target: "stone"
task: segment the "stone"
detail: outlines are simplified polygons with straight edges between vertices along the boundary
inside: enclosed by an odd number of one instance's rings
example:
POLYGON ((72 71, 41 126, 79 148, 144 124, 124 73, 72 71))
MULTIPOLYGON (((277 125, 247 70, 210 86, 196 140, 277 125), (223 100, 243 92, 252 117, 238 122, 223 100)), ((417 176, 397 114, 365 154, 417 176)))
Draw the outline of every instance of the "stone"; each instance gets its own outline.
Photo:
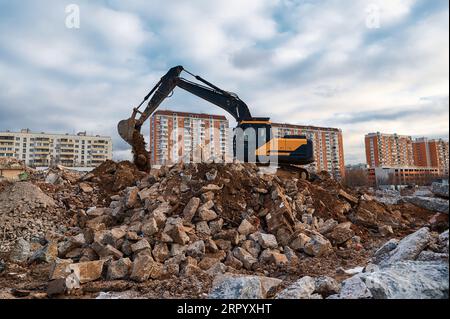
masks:
POLYGON ((214 199, 215 194, 213 193, 215 192, 209 191, 201 194, 201 199, 203 202, 207 202, 214 199))
POLYGON ((338 225, 334 227, 332 231, 331 231, 325 235, 331 242, 334 246, 343 244, 344 243, 348 240, 353 237, 355 233, 354 232, 351 228, 352 224, 351 222, 347 222, 339 224, 338 225))
POLYGON ((152 251, 152 254, 155 260, 162 263, 167 259, 169 258, 170 254, 168 247, 166 243, 156 243, 152 251))
POLYGON ((449 213, 449 200, 447 199, 435 198, 431 197, 417 196, 406 196, 402 197, 402 199, 403 203, 404 202, 410 203, 428 210, 447 214, 449 213))
POLYGON ((80 284, 77 277, 72 274, 65 278, 61 278, 53 280, 52 280, 48 283, 47 290, 47 295, 50 297, 61 295, 71 290, 80 288, 80 284))
POLYGON ((390 235, 394 234, 394 232, 391 226, 389 225, 379 225, 378 228, 378 232, 379 232, 381 236, 386 237, 390 235))
POLYGON ((240 261, 241 261, 246 269, 251 270, 254 263, 255 264, 257 261, 257 259, 244 249, 240 247, 236 247, 233 251, 233 255, 240 261))
POLYGON ((341 285, 341 289, 337 299, 370 299, 373 297, 370 291, 365 284, 358 275, 357 275, 343 281, 341 285))
POLYGON ((322 234, 326 234, 334 229, 338 224, 338 223, 336 220, 332 219, 328 219, 319 227, 318 231, 322 234))
POLYGON ((215 253, 219 251, 219 249, 215 242, 210 238, 209 238, 204 241, 205 243, 205 251, 209 253, 215 253))
POLYGON ((219 233, 222 229, 223 225, 223 219, 219 218, 221 219, 214 220, 209 222, 209 225, 211 232, 212 235, 219 233))
POLYGON ((199 222, 195 225, 197 234, 207 235, 207 236, 211 235, 211 231, 207 221, 202 221, 200 222, 199 222))
POLYGON ((95 205, 94 207, 90 207, 86 212, 87 215, 91 217, 97 217, 103 215, 104 215, 107 210, 106 208, 102 207, 97 208, 95 205))
POLYGON ((448 261, 449 257, 448 251, 447 253, 439 253, 431 251, 422 251, 418 256, 416 259, 416 260, 421 261, 448 261))
POLYGON ((93 187, 86 183, 82 183, 84 182, 80 183, 79 182, 79 186, 81 190, 85 193, 92 193, 94 189, 93 188, 93 187))
POLYGON ((33 253, 29 259, 29 263, 38 262, 42 262, 49 263, 56 259, 58 255, 58 246, 56 242, 54 241, 50 241, 42 248, 33 253))
POLYGON ((190 240, 188 235, 186 234, 185 229, 182 223, 182 219, 180 218, 174 218, 170 217, 172 218, 167 219, 163 232, 164 237, 161 238, 165 240, 164 241, 177 243, 182 245, 186 245, 190 240))
POLYGON ((251 224, 247 219, 244 219, 239 226, 237 230, 238 230, 239 233, 246 236, 256 231, 256 227, 251 224))
POLYGON ((189 201, 187 205, 185 207, 183 211, 182 217, 185 222, 191 222, 191 221, 195 214, 200 204, 200 199, 196 197, 192 197, 189 201))
POLYGON ((289 262, 286 256, 286 255, 280 253, 276 251, 269 249, 267 249, 263 251, 259 257, 259 261, 262 263, 272 263, 278 266, 278 267, 283 266, 285 266, 289 262))
POLYGON ((215 169, 213 169, 208 172, 206 172, 205 176, 207 181, 214 181, 216 179, 217 175, 217 170, 215 169))
POLYGON ((50 271, 49 279, 52 280, 58 279, 65 278, 72 273, 68 266, 73 263, 73 259, 64 259, 56 258, 53 262, 50 271))
POLYGON ((209 184, 207 185, 202 187, 200 191, 203 193, 208 192, 210 191, 215 192, 222 190, 223 187, 218 186, 218 185, 213 184, 209 184))
POLYGON ((293 240, 289 245, 292 249, 299 251, 302 251, 307 243, 311 241, 311 238, 305 234, 303 233, 299 233, 293 240))
POLYGON ((216 263, 208 269, 205 272, 212 277, 214 277, 220 274, 222 274, 226 272, 227 266, 224 264, 220 262, 218 263, 216 263))
POLYGON ((171 245, 170 254, 170 256, 174 257, 175 256, 184 255, 187 247, 186 246, 174 243, 174 244, 171 245))
POLYGON ((435 182, 431 184, 431 192, 436 196, 448 199, 449 197, 449 184, 446 184, 435 182))
MULTIPOLYGON (((349 279, 355 278, 364 284, 366 288, 375 299, 448 299, 449 293, 449 284, 448 277, 449 271, 448 266, 448 262, 436 261, 430 262, 409 260, 397 262, 380 267, 379 271, 365 273, 359 274, 349 279)), ((343 297, 344 284, 345 280, 339 295, 343 297)))
POLYGON ((77 263, 72 264, 68 265, 68 268, 75 273, 79 280, 81 284, 99 279, 102 274, 104 264, 104 260, 99 260, 97 261, 93 261, 77 263))
POLYGON ((384 244, 377 250, 375 252, 372 257, 372 261, 374 264, 378 264, 385 260, 389 257, 389 253, 393 250, 398 246, 399 240, 397 239, 391 239, 384 244))
POLYGON ((242 268, 243 266, 243 264, 240 260, 233 256, 233 254, 230 250, 227 255, 226 259, 224 263, 225 265, 235 269, 238 270, 242 268))
POLYGON ((311 240, 306 243, 303 250, 305 253, 311 256, 315 256, 318 257, 326 255, 332 250, 332 246, 329 240, 324 237, 319 233, 314 233, 310 236, 311 240))
POLYGON ((131 249, 133 253, 135 253, 145 249, 151 249, 151 247, 149 243, 146 239, 141 239, 141 240, 131 245, 131 249))
POLYGON ((122 258, 116 261, 111 261, 109 264, 106 276, 108 280, 115 280, 127 278, 130 272, 133 263, 132 262, 129 258, 122 258))
POLYGON ((275 236, 271 234, 258 233, 257 238, 258 242, 261 246, 264 249, 268 248, 272 248, 273 249, 278 247, 278 244, 275 236))
POLYGON ((130 187, 128 188, 127 189, 127 193, 125 199, 125 204, 127 208, 133 208, 137 206, 138 204, 139 198, 138 200, 139 188, 137 187, 130 187))
POLYGON ((214 266, 215 264, 220 263, 220 260, 216 258, 206 257, 205 257, 198 263, 198 267, 204 270, 207 270, 214 266))
MULTIPOLYGON (((223 230, 218 233, 214 235, 214 239, 223 239, 223 240, 231 242, 232 245, 238 245, 239 241, 239 233, 234 229, 226 229, 228 230, 223 230)), ((226 250, 220 246, 220 245, 216 240, 216 242, 221 249, 226 250)))
POLYGON ((217 218, 217 213, 210 209, 202 209, 204 210, 200 210, 198 214, 199 218, 204 221, 209 221, 213 220, 217 218))
POLYGON ((396 248, 389 252, 389 257, 382 263, 394 263, 399 261, 410 260, 415 260, 423 249, 427 246, 431 239, 430 231, 427 227, 423 227, 417 231, 407 236, 400 241, 396 247, 396 248))
POLYGON ((241 245, 241 247, 251 254, 253 257, 258 258, 259 255, 261 251, 261 247, 259 244, 252 240, 245 240, 241 245))
POLYGON ((201 240, 199 240, 189 245, 186 250, 186 254, 187 256, 196 257, 202 257, 205 253, 205 245, 203 241, 201 240))
POLYGON ((315 282, 314 278, 308 276, 304 276, 280 292, 274 297, 277 299, 309 299, 313 293, 315 289, 315 282))
POLYGON ((31 246, 29 242, 22 238, 18 238, 20 239, 17 239, 9 255, 9 261, 13 262, 14 263, 22 263, 27 261, 31 253, 31 246))
POLYGON ((354 196, 349 194, 342 189, 340 189, 338 195, 346 200, 352 204, 358 204, 358 198, 354 197, 354 196))
POLYGON ((149 220, 142 225, 142 232, 147 236, 152 236, 158 232, 158 226, 156 221, 155 218, 149 218, 149 220))
POLYGON ((133 262, 130 279, 134 281, 141 282, 148 280, 149 278, 153 279, 157 279, 162 276, 164 271, 164 267, 162 263, 155 262, 149 254, 142 254, 137 256, 133 262))
POLYGON ((226 273, 225 274, 217 275, 214 279, 211 290, 208 296, 209 299, 261 299, 266 298, 267 293, 271 288, 280 284, 281 280, 270 278, 264 282, 265 277, 237 275, 226 273))
POLYGON ((315 277, 315 292, 320 294, 323 297, 327 297, 330 295, 339 293, 340 289, 341 288, 339 283, 334 279, 330 277, 326 276, 315 277))

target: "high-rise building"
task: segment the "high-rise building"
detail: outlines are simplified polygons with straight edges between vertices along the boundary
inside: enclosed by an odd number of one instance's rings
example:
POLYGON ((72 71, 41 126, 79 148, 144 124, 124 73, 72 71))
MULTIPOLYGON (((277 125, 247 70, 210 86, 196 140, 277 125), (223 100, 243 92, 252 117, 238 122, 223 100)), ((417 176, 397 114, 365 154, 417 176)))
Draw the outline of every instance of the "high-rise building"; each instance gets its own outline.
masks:
POLYGON ((378 133, 371 133, 365 136, 365 146, 367 163, 370 168, 388 166, 413 166, 414 162, 412 142, 411 136, 392 134, 385 134, 377 132, 378 133))
POLYGON ((449 142, 442 139, 428 139, 424 137, 414 140, 413 142, 414 164, 419 167, 429 167, 438 168, 439 174, 444 175, 449 175, 449 142))
POLYGON ((226 117, 217 115, 193 113, 171 111, 169 110, 159 110, 152 114, 150 121, 150 155, 152 164, 164 164, 175 163, 181 160, 185 162, 200 160, 205 160, 213 157, 218 158, 225 159, 229 147, 227 142, 229 125, 226 117))
POLYGON ((47 167, 54 164, 57 164, 69 167, 93 167, 97 166, 106 160, 112 158, 112 141, 110 137, 102 136, 88 136, 85 131, 74 135, 66 134, 40 133, 33 133, 28 129, 24 129, 19 132, 0 132, 0 157, 13 157, 22 161, 27 165, 31 167, 47 167))
POLYGON ((274 137, 282 137, 286 135, 304 135, 311 139, 313 143, 315 162, 309 165, 310 169, 315 172, 326 171, 336 178, 341 179, 345 174, 345 168, 342 131, 336 128, 330 128, 310 126, 296 125, 281 123, 272 123, 272 128, 274 137))

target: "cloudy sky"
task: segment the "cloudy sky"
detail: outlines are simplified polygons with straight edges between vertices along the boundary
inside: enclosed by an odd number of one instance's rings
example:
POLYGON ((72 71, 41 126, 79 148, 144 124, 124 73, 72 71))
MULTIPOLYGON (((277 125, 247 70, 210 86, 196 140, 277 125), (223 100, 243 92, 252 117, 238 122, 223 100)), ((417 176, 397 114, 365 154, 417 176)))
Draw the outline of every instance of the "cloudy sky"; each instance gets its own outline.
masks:
MULTIPOLYGON (((86 131, 90 133, 114 136, 115 159, 128 157, 129 149, 116 133, 116 123, 130 114, 131 110, 170 67, 179 64, 225 89, 236 92, 250 107, 254 116, 270 116, 273 121, 336 127, 343 129, 346 164, 364 162, 363 138, 365 133, 376 131, 413 135, 448 138, 449 108, 449 0, 260 0, 188 1, 140 0, 66 1, 57 0, 14 1, 0 0, 0 131, 27 128, 37 131, 70 132, 86 131), (66 5, 77 4, 80 10, 80 28, 67 28, 66 5)), ((186 93, 180 89, 160 107, 167 109, 225 114, 222 110, 186 93)))

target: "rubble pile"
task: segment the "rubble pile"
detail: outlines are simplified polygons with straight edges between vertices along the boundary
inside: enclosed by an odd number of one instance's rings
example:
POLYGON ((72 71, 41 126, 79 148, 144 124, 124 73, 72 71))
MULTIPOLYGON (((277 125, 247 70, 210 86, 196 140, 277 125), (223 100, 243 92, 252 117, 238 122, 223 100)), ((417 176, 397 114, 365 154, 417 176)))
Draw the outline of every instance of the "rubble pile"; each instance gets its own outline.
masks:
MULTIPOLYGON (((231 290, 231 298, 246 297, 259 298, 274 297, 278 290, 278 298, 300 297, 322 298, 338 294, 337 268, 365 265, 379 246, 390 239, 407 235, 423 226, 432 226, 432 212, 419 209, 411 210, 412 204, 390 205, 378 202, 371 196, 345 188, 326 174, 319 174, 314 182, 263 174, 256 165, 239 163, 227 164, 180 164, 153 169, 148 175, 140 172, 130 163, 107 161, 89 174, 78 176, 53 170, 32 183, 17 183, 13 185, 32 185, 35 193, 48 194, 45 209, 61 221, 55 235, 49 236, 47 232, 38 232, 39 243, 29 246, 30 236, 20 233, 13 226, 16 242, 10 251, 6 268, 18 265, 46 266, 46 295, 77 294, 83 291, 122 291, 137 289, 141 292, 147 291, 152 297, 201 297, 226 296, 231 290), (255 288, 251 296, 239 290, 245 283, 255 288), (295 283, 300 276, 301 284, 295 283)), ((16 206, 25 201, 16 190, 6 190, 0 194, 0 201, 8 202, 12 192, 22 199, 10 201, 16 206)), ((23 210, 20 205, 12 214, 19 217, 23 210)), ((33 205, 32 213, 40 212, 40 205, 33 205)), ((448 214, 439 220, 448 226, 448 214)), ((435 247, 428 242, 421 248, 435 247)))

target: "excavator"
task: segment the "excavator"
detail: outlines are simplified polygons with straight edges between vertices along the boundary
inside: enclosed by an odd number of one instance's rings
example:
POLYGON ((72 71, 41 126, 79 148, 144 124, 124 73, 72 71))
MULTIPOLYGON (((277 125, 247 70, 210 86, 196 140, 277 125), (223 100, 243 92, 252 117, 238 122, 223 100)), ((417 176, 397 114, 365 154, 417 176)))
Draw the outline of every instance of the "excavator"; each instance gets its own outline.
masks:
POLYGON ((303 166, 314 162, 312 140, 303 135, 286 135, 282 137, 274 137, 270 120, 266 117, 253 117, 247 105, 234 93, 223 90, 199 76, 193 74, 180 66, 175 66, 168 71, 144 98, 142 102, 133 110, 130 118, 118 122, 118 133, 132 148, 135 163, 139 170, 150 171, 150 155, 145 146, 144 138, 140 131, 142 126, 163 101, 171 95, 174 89, 178 87, 211 103, 228 112, 237 122, 233 139, 233 154, 235 158, 245 162, 251 162, 262 165, 276 162, 279 168, 296 173, 300 179, 309 179, 309 173, 303 166), (202 84, 190 81, 180 76, 183 71, 189 74, 202 84), (141 112, 139 108, 149 99, 145 109, 141 112))

